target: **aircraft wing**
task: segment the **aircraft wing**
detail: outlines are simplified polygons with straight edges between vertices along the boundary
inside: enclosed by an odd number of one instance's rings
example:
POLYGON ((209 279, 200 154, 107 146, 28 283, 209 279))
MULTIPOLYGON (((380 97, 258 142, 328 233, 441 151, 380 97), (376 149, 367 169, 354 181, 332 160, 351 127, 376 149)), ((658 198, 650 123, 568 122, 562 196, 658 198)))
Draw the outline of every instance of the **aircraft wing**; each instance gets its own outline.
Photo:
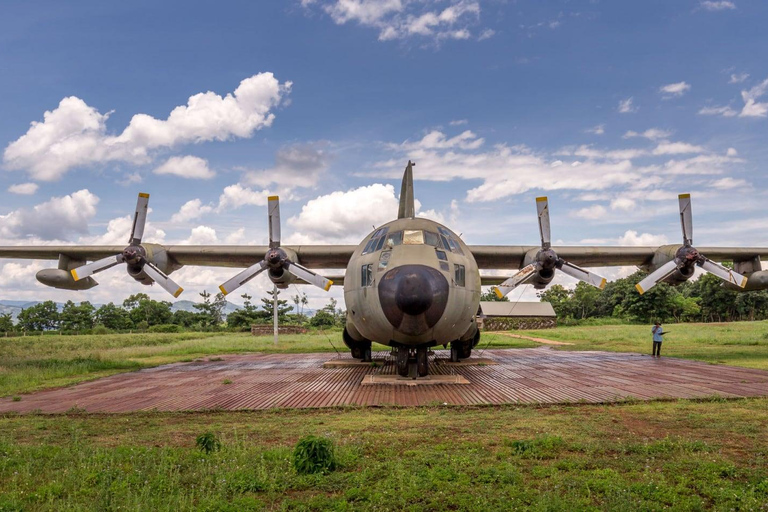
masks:
MULTIPOLYGON (((588 267, 621 266, 641 266, 651 263, 655 254, 661 247, 649 246, 555 246, 551 248, 562 258, 576 265, 588 267)), ((520 269, 523 265, 525 255, 531 251, 534 255, 541 247, 535 246, 469 246, 480 268, 493 269, 520 269)), ((715 261, 748 261, 756 257, 768 258, 768 247, 748 247, 744 248, 730 247, 697 247, 699 251, 715 261)))

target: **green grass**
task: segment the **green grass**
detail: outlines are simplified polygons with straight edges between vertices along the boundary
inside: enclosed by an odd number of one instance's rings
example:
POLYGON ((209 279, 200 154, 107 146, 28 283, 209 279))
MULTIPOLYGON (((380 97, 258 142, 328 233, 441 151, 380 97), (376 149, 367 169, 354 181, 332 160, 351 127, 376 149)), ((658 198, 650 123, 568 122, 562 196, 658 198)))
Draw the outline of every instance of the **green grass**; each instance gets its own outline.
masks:
MULTIPOLYGON (((709 324, 692 323, 676 324, 665 324, 663 328, 671 333, 665 337, 661 355, 666 356, 698 360, 713 363, 748 367, 768 370, 768 321, 709 324)), ((600 350, 651 354, 651 325, 600 325, 598 326, 579 326, 559 327, 554 329, 527 331, 515 331, 524 335, 574 343, 572 346, 557 346, 557 350, 600 350)))
POLYGON ((300 410, 277 410, 248 413, 219 413, 33 416, 0 416, 0 510, 96 510, 122 508, 137 510, 481 510, 539 509, 556 510, 764 510, 768 499, 768 398, 727 401, 689 401, 553 407, 458 407, 300 410), (299 475, 291 465, 295 442, 307 435, 321 436, 334 441, 337 469, 326 474, 299 475), (221 450, 207 454, 196 448, 196 437, 209 431, 221 441, 221 450))
MULTIPOLYGON (((11 338, 0 338, 0 396, 6 396, 75 383, 127 371, 215 355, 252 352, 285 353, 349 351, 344 345, 339 329, 316 333, 280 336, 277 346, 271 336, 256 337, 246 333, 223 333, 119 334, 71 336, 31 336, 11 338)), ((536 345, 532 342, 492 334, 483 340, 483 346, 490 341, 494 347, 522 347, 536 345)), ((388 347, 375 345, 374 350, 384 350, 388 347)))

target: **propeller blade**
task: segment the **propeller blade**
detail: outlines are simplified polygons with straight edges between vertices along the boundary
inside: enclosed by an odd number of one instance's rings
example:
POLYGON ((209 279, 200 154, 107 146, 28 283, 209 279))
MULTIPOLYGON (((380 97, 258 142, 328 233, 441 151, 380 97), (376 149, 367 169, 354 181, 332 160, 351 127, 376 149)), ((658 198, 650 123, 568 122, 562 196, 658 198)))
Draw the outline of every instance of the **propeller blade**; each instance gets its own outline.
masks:
POLYGON ((562 261, 562 265, 559 269, 568 275, 602 290, 604 289, 607 281, 603 277, 583 269, 566 261, 562 261))
POLYGON ((724 280, 742 288, 746 287, 747 277, 744 276, 736 272, 710 260, 705 258, 705 259, 700 266, 706 271, 715 275, 724 280))
POLYGON ((96 261, 73 269, 70 272, 74 280, 77 281, 87 278, 93 274, 110 268, 118 264, 123 262, 123 257, 121 253, 120 255, 111 256, 96 261))
POLYGON ((225 295, 230 293, 254 278, 268 268, 266 260, 263 260, 247 268, 223 284, 219 286, 220 291, 225 295))
POLYGON ((524 267, 511 277, 506 280, 500 285, 492 288, 499 298, 503 298, 515 288, 521 284, 522 284, 534 276, 537 269, 537 265, 535 262, 524 267))
POLYGON ((269 229, 270 248, 275 248, 280 246, 281 232, 280 219, 279 200, 279 196, 269 196, 268 201, 269 229))
POLYGON ((547 196, 536 198, 540 235, 543 249, 549 248, 551 245, 550 226, 550 222, 547 196))
POLYGON ((287 271, 297 277, 326 291, 328 291, 333 283, 334 282, 301 266, 295 263, 289 262, 285 263, 287 271))
POLYGON ((143 267, 143 271, 152 279, 175 298, 176 298, 183 292, 183 288, 182 288, 158 268, 148 261, 143 267))
POLYGON ((642 295, 658 283, 676 271, 678 266, 675 260, 672 260, 661 266, 638 283, 636 286, 637 291, 642 295))
POLYGON ((140 245, 143 236, 147 214, 149 194, 145 193, 139 193, 133 223, 129 245, 140 245))
POLYGON ((679 206, 684 245, 687 247, 692 245, 692 220, 691 201, 690 194, 681 194, 678 196, 679 202, 679 206))

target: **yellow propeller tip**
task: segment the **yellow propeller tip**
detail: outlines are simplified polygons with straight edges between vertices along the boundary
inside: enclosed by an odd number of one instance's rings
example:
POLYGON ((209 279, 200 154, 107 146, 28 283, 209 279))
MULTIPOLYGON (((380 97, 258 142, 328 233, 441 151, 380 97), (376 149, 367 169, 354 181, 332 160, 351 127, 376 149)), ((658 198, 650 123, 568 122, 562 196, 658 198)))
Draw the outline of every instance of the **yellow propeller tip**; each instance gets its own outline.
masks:
POLYGON ((679 196, 677 196, 681 199, 688 198, 690 198, 691 194, 689 193, 685 193, 687 194, 679 194, 679 196))
POLYGON ((75 269, 73 269, 70 271, 72 276, 75 281, 78 281, 79 279, 79 278, 75 269))
POLYGON ((498 287, 494 287, 493 289, 496 295, 499 299, 502 299, 504 296, 500 289, 498 287))
POLYGON ((222 294, 225 296, 228 294, 227 290, 225 289, 223 285, 220 285, 219 288, 222 294))
POLYGON ((146 193, 138 193, 139 197, 145 198, 149 198, 150 196, 150 194, 146 193))
POLYGON ((637 290, 641 295, 644 294, 644 291, 642 287, 638 284, 636 284, 635 287, 637 290))
POLYGON ((333 284, 333 281, 329 279, 325 287, 324 288, 325 291, 328 291, 333 284))
POLYGON ((179 287, 177 291, 173 294, 174 298, 178 298, 180 294, 184 291, 183 288, 179 287))
POLYGON ((603 290, 605 287, 607 283, 607 280, 604 278, 603 278, 599 287, 599 289, 603 290))
POLYGON ((547 201, 547 196, 540 196, 542 197, 537 197, 536 200, 538 202, 547 201))
POLYGON ((279 196, 275 195, 271 196, 268 196, 268 201, 272 201, 279 200, 279 196))

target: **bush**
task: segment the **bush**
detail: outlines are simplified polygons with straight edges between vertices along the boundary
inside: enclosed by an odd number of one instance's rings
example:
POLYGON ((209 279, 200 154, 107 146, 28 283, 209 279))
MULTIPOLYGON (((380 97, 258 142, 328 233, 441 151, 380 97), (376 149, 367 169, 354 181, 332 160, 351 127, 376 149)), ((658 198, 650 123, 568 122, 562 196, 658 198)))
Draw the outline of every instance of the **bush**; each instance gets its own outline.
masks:
POLYGON ((92 334, 97 335, 102 335, 114 333, 114 331, 113 330, 108 328, 103 325, 100 324, 95 326, 92 330, 92 334))
POLYGON ((323 310, 319 310, 309 321, 309 325, 315 327, 330 327, 335 325, 335 319, 333 315, 327 311, 323 310))
POLYGON ((216 435, 211 432, 207 432, 202 434, 196 438, 196 444, 197 448, 209 455, 212 451, 219 451, 221 448, 221 443, 216 436, 216 435))
POLYGON ((183 332, 183 328, 179 325, 173 324, 160 324, 149 327, 148 331, 152 333, 174 333, 183 332))
POLYGON ((300 439, 295 448, 293 454, 293 465, 298 474, 312 474, 322 472, 324 473, 335 469, 337 464, 335 459, 333 442, 329 439, 310 435, 300 439))
POLYGON ((136 329, 140 331, 146 331, 149 327, 149 325, 147 321, 141 321, 136 324, 136 329))

